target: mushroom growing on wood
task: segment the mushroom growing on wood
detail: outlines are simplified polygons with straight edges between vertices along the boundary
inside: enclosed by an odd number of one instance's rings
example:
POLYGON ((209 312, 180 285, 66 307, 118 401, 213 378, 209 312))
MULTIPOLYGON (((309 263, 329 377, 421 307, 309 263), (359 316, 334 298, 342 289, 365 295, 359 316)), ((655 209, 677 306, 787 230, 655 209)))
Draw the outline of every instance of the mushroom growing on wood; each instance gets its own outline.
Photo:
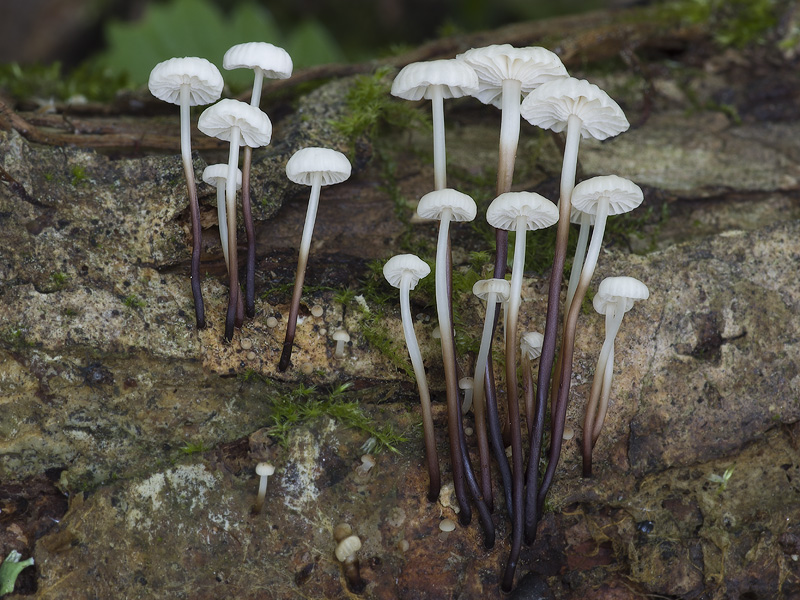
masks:
POLYGON ((272 125, 267 115, 257 108, 236 100, 224 99, 204 111, 198 121, 198 128, 207 135, 230 142, 228 172, 226 179, 226 205, 228 229, 230 292, 224 336, 227 341, 232 340, 234 325, 241 325, 241 317, 238 313, 239 295, 236 223, 236 172, 238 164, 240 146, 260 147, 270 143, 272 131, 272 125))
MULTIPOLYGON (((223 56, 223 66, 226 70, 249 68, 254 70, 254 82, 250 105, 259 108, 263 78, 284 79, 291 77, 293 67, 292 60, 285 50, 265 42, 250 42, 232 46, 223 56)), ((245 298, 245 309, 248 317, 254 317, 254 299, 255 242, 250 197, 250 169, 252 158, 252 149, 247 145, 244 150, 243 159, 244 182, 242 190, 242 204, 243 216, 248 243, 247 248, 245 298)))
POLYGON ((439 496, 440 486, 440 473, 435 442, 435 435, 430 403, 430 396, 422 357, 414 330, 409 297, 410 291, 414 289, 419 281, 430 273, 430 267, 417 256, 410 254, 393 256, 385 264, 382 271, 389 284, 400 289, 401 320, 408 350, 417 382, 423 419, 423 428, 429 477, 428 501, 435 502, 439 496))
POLYGON ((598 313, 605 315, 605 339, 598 360, 590 395, 586 405, 584 425, 583 450, 583 477, 592 477, 592 451, 601 431, 607 413, 611 382, 613 375, 614 345, 624 314, 632 308, 635 302, 649 298, 649 290, 645 284, 633 277, 609 277, 602 281, 593 300, 593 306, 598 313))
MULTIPOLYGON (((555 354, 560 294, 568 241, 571 209, 571 200, 574 187, 580 137, 591 137, 602 141, 629 129, 629 123, 619 106, 601 89, 586 81, 569 77, 551 81, 541 85, 523 100, 520 110, 522 116, 533 125, 559 132, 567 130, 560 185, 559 218, 553 264, 550 279, 546 322, 537 382, 537 414, 543 419, 555 354)), ((538 469, 529 469, 527 481, 528 496, 543 499, 543 494, 534 494, 537 484, 538 469)), ((529 464, 538 464, 541 441, 530 444, 529 464)), ((540 508, 527 502, 526 513, 537 515, 540 508)), ((533 429, 535 435, 542 436, 543 424, 536 422, 533 429)), ((560 434, 555 443, 560 444, 560 434)))
POLYGON ((521 299, 521 287, 524 268, 527 231, 548 227, 556 223, 559 215, 557 207, 543 196, 529 192, 507 192, 495 198, 488 208, 486 217, 489 224, 498 229, 515 231, 515 245, 511 283, 511 290, 506 310, 507 320, 506 343, 506 380, 508 411, 511 427, 512 469, 513 474, 512 491, 512 547, 501 587, 507 591, 511 591, 523 533, 523 462, 517 387, 516 360, 518 316, 521 299))
POLYGON ((351 166, 345 155, 340 152, 328 148, 309 147, 297 151, 288 161, 286 167, 286 175, 292 182, 311 187, 309 201, 301 239, 296 277, 283 348, 278 367, 281 372, 287 369, 291 361, 292 348, 295 335, 304 278, 319 201, 321 187, 342 182, 349 178, 351 173, 351 166))
POLYGON ((150 73, 148 86, 152 94, 161 100, 180 105, 181 155, 189 196, 193 242, 191 269, 191 283, 195 307, 197 328, 201 329, 205 327, 205 317, 200 278, 201 226, 194 171, 191 156, 190 106, 211 104, 220 98, 224 83, 218 69, 207 60, 196 57, 171 58, 156 65, 150 73))
POLYGON ((443 100, 477 93, 478 79, 474 71, 468 64, 452 59, 413 63, 405 66, 398 74, 393 82, 391 91, 392 95, 408 100, 417 101, 423 98, 431 100, 432 106, 434 170, 434 190, 446 189, 446 160, 443 100))

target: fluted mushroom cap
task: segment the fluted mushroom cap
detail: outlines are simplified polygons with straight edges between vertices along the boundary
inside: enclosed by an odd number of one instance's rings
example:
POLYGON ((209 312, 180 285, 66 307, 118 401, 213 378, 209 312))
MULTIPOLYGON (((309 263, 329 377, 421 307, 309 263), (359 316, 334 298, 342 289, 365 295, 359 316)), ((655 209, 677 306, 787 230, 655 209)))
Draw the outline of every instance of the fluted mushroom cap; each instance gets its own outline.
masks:
POLYGON ((513 79, 521 81, 521 92, 523 97, 539 86, 554 79, 567 77, 568 73, 558 56, 545 48, 537 47, 515 48, 508 44, 503 44, 471 49, 457 56, 456 59, 464 61, 474 69, 479 79, 479 89, 475 95, 481 102, 501 108, 502 80, 513 79))
POLYGON ((262 462, 258 463, 255 469, 256 474, 260 476, 269 476, 273 475, 275 471, 275 467, 268 463, 262 462))
POLYGON ((392 95, 412 101, 431 98, 430 87, 435 86, 441 86, 443 99, 455 98, 475 94, 478 89, 478 78, 473 69, 465 62, 452 59, 412 63, 405 66, 394 79, 391 91, 392 95))
POLYGON ((540 332, 526 332, 521 336, 520 345, 521 353, 526 356, 529 360, 533 360, 541 355, 544 337, 540 332))
POLYGON ((473 199, 468 195, 451 188, 444 188, 444 189, 433 191, 426 194, 420 199, 417 208, 417 213, 421 218, 430 219, 440 219, 442 214, 445 209, 449 209, 452 211, 451 220, 460 222, 473 220, 477 213, 477 207, 473 199))
MULTIPOLYGON (((223 185, 227 179, 228 169, 228 165, 224 163, 220 164, 210 165, 203 170, 202 178, 205 183, 216 186, 223 185)), ((237 176, 236 188, 240 189, 242 185, 242 170, 237 168, 237 176)))
POLYGON ((596 294, 593 299, 593 306, 598 313, 605 315, 609 308, 622 308, 624 312, 629 311, 637 300, 643 300, 649 298, 649 291, 646 285, 634 277, 621 276, 617 277, 609 277, 601 281, 596 294))
POLYGON ((594 215, 597 213, 597 207, 600 199, 605 197, 609 201, 608 215, 616 215, 626 213, 631 211, 638 207, 643 201, 643 191, 630 180, 614 175, 594 177, 584 181, 575 186, 572 195, 572 206, 578 210, 594 215))
POLYGON ((384 277, 393 287, 400 288, 404 276, 410 276, 410 284, 409 289, 413 290, 416 286, 419 280, 427 276, 431 270, 430 266, 417 256, 412 254, 402 254, 391 257, 384 265, 383 270, 384 277))
POLYGON ((488 223, 495 228, 512 231, 516 229, 519 217, 523 217, 526 230, 535 230, 551 226, 558 221, 559 213, 555 204, 538 194, 531 192, 507 192, 494 199, 487 210, 486 218, 488 223))
POLYGON ((217 67, 207 60, 199 57, 183 57, 181 58, 172 58, 157 64, 150 73, 148 84, 149 89, 156 98, 174 104, 180 104, 180 94, 181 86, 189 85, 189 106, 209 104, 216 101, 220 98, 224 84, 223 79, 217 67))
POLYGON ((229 142, 234 128, 239 127, 239 144, 255 148, 270 144, 272 129, 271 122, 267 115, 259 109, 248 104, 234 99, 224 99, 203 111, 198 120, 198 129, 207 135, 229 142))
POLYGON ((509 298, 511 289, 509 280, 504 279, 494 278, 477 281, 473 286, 473 294, 483 300, 488 300, 488 296, 493 293, 496 295, 496 302, 506 302, 509 298))
POLYGON ((291 77, 293 66, 291 57, 284 49, 265 42, 249 42, 233 46, 227 50, 223 58, 223 66, 226 70, 230 70, 242 68, 259 69, 263 72, 264 77, 272 79, 285 79, 291 77))
POLYGON ((335 551, 335 556, 340 562, 344 562, 362 548, 361 540, 355 535, 350 535, 350 536, 342 540, 338 545, 335 551))
POLYGON ((623 112, 616 102, 597 86, 587 81, 569 77, 551 81, 543 84, 529 94, 523 101, 520 108, 521 116, 535 126, 559 132, 565 129, 570 115, 576 115, 581 121, 581 135, 584 139, 590 137, 600 140, 615 136, 629 129, 629 124, 623 112))
POLYGON ((316 147, 310 147, 299 150, 292 155, 286 165, 286 175, 292 182, 303 185, 312 185, 316 174, 321 174, 321 185, 325 186, 339 183, 348 179, 351 173, 351 166, 345 155, 332 149, 316 147))
POLYGON ((577 209, 572 204, 570 212, 570 223, 575 224, 582 224, 582 215, 587 214, 589 217, 589 225, 594 227, 596 220, 596 215, 582 211, 577 209))

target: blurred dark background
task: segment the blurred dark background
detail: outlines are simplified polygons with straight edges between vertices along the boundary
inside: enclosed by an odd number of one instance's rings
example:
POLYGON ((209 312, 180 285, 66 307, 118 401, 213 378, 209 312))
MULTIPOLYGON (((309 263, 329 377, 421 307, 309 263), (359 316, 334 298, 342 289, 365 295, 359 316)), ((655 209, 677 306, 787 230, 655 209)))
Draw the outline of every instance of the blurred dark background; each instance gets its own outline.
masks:
POLYGON ((45 64, 58 61, 67 71, 90 60, 96 64, 129 71, 135 83, 157 62, 173 56, 214 52, 231 44, 259 39, 297 48, 288 48, 298 67, 333 61, 356 61, 387 54, 450 33, 490 29, 507 23, 631 3, 623 0, 181 0, 4 0, 0 34, 0 63, 45 64))

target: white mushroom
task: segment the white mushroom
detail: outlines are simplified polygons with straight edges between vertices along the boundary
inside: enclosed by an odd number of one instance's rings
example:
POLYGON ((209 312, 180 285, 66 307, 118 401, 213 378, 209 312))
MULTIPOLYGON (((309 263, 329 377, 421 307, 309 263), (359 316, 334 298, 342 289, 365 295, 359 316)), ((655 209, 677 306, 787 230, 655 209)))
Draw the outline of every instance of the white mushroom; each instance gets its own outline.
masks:
POLYGON ((286 175, 292 182, 311 187, 309 201, 301 239, 296 277, 287 325, 286 335, 278 367, 279 371, 285 371, 290 364, 292 349, 305 273, 318 206, 321 187, 342 182, 349 178, 351 173, 351 166, 345 155, 340 152, 328 148, 309 147, 297 151, 288 161, 286 167, 286 175))
POLYGON ((532 361, 540 356, 543 343, 543 335, 538 332, 527 332, 521 335, 520 344, 520 350, 522 358, 522 365, 523 383, 526 411, 526 418, 529 436, 531 434, 534 421, 534 399, 533 386, 532 361))
MULTIPOLYGON (((202 174, 202 178, 205 183, 212 185, 216 188, 217 194, 217 203, 218 221, 221 244, 227 268, 230 270, 228 240, 228 227, 226 214, 225 185, 228 169, 228 164, 221 163, 207 166, 202 174)), ((236 189, 239 190, 242 186, 242 171, 237 168, 237 178, 236 189)))
POLYGON ((411 315, 409 294, 416 286, 419 281, 430 273, 430 267, 416 255, 405 254, 391 257, 382 268, 384 276, 390 284, 400 289, 401 320, 408 350, 417 383, 422 411, 424 436, 429 476, 429 488, 428 499, 432 502, 438 498, 440 489, 440 475, 430 402, 430 396, 422 357, 417 340, 411 315))
POLYGON ((609 277, 602 281, 593 300, 595 310, 606 317, 605 323, 606 335, 598 360, 590 395, 586 405, 584 425, 583 452, 583 477, 590 477, 592 469, 592 451, 600 434, 607 413, 611 382, 613 375, 614 345, 624 314, 632 308, 635 302, 649 298, 649 290, 645 284, 633 277, 609 277))
POLYGON ((477 93, 478 79, 473 69, 466 63, 452 59, 413 63, 406 66, 400 71, 393 82, 391 91, 392 95, 409 100, 430 99, 432 104, 435 190, 445 189, 446 185, 446 161, 443 99, 456 98, 477 93))
POLYGON ((191 272, 191 282, 195 306, 197 327, 201 329, 205 327, 205 317, 200 278, 201 229, 194 171, 191 158, 190 107, 212 103, 219 99, 224 83, 221 75, 216 67, 205 59, 195 57, 171 58, 156 65, 150 73, 148 87, 154 96, 164 101, 180 105, 181 156, 188 188, 192 227, 193 244, 191 272))
POLYGON ((230 270, 230 292, 224 337, 228 341, 232 339, 235 321, 239 321, 236 308, 239 298, 236 222, 236 172, 238 164, 240 146, 259 147, 269 144, 271 139, 272 125, 267 115, 257 108, 236 100, 224 99, 204 111, 198 121, 198 129, 207 135, 229 142, 230 146, 228 166, 228 173, 226 179, 226 205, 228 228, 228 241, 230 270))
POLYGON ((253 510, 254 514, 259 514, 264 503, 267 487, 268 477, 274 474, 275 469, 273 465, 265 462, 261 462, 257 464, 255 471, 260 478, 258 493, 256 501, 253 510))
POLYGON ((346 330, 342 329, 337 329, 332 335, 332 339, 336 341, 336 345, 334 355, 337 359, 341 359, 345 356, 344 352, 344 348, 346 343, 350 342, 350 335, 346 330))

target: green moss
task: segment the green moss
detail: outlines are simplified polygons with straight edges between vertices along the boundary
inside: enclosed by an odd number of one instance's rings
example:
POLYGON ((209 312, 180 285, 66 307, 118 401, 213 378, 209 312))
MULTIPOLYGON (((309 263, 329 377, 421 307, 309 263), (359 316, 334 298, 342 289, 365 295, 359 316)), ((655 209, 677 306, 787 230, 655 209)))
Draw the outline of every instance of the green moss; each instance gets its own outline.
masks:
POLYGON ((33 342, 32 342, 25 337, 25 329, 20 326, 16 327, 10 327, 0 330, 0 345, 2 345, 8 349, 18 351, 30 348, 34 346, 33 342))
POLYGON ((147 305, 145 302, 134 295, 128 295, 123 299, 123 303, 126 307, 133 308, 143 308, 147 305))
POLYGON ((211 447, 206 445, 202 442, 186 442, 183 447, 179 448, 181 452, 186 455, 191 455, 205 452, 211 449, 211 447))
POLYGON ((79 165, 74 165, 71 169, 71 184, 76 187, 87 180, 88 178, 84 168, 79 165))
POLYGON ((724 47, 741 47, 750 43, 763 41, 764 33, 777 23, 778 2, 774 0, 680 0, 663 5, 661 9, 661 17, 668 20, 672 19, 691 24, 707 24, 717 43, 724 47))
POLYGON ((111 101, 119 89, 130 86, 130 81, 126 74, 86 64, 65 74, 60 63, 56 62, 48 65, 37 64, 24 66, 14 63, 0 65, 0 87, 15 99, 52 98, 65 101, 78 96, 82 96, 89 100, 104 101, 111 101))
POLYGON ((68 280, 68 276, 62 272, 59 271, 51 273, 49 280, 51 285, 50 287, 55 291, 61 290, 66 284, 68 280))
POLYGON ((290 431, 297 425, 324 416, 330 417, 345 426, 362 431, 375 440, 375 451, 387 450, 398 453, 396 446, 407 440, 389 425, 378 427, 371 418, 364 413, 357 402, 344 398, 351 384, 346 383, 336 387, 326 394, 319 393, 316 387, 301 385, 293 391, 276 397, 272 404, 271 419, 273 424, 269 430, 269 434, 285 445, 290 431))

